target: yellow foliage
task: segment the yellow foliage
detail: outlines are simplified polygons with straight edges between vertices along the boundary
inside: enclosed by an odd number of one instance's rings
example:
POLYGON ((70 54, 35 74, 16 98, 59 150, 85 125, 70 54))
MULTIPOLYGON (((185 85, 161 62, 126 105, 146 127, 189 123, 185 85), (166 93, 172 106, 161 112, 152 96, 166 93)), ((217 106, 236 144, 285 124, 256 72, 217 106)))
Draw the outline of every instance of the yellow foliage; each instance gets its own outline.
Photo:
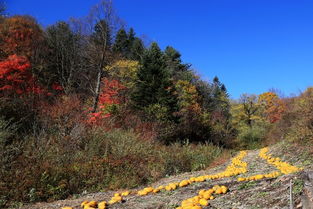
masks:
POLYGON ((128 60, 119 60, 112 65, 105 68, 105 71, 109 73, 112 77, 116 78, 122 82, 122 84, 128 88, 132 88, 136 79, 137 79, 137 74, 139 67, 139 63, 138 61, 128 60))
POLYGON ((264 118, 266 118, 269 122, 273 123, 279 120, 280 120, 281 117, 286 108, 284 103, 275 93, 271 92, 266 92, 258 96, 258 103, 261 109, 262 114, 264 118))
POLYGON ((186 111, 187 108, 192 107, 198 111, 200 110, 200 106, 198 105, 197 101, 199 97, 196 87, 189 82, 184 80, 178 80, 175 85, 175 87, 177 92, 175 93, 179 96, 178 97, 180 108, 184 111, 186 111))
POLYGON ((233 126, 237 128, 237 129, 243 126, 251 126, 253 123, 258 122, 263 120, 259 114, 258 109, 259 111, 259 105, 256 100, 254 95, 243 95, 240 101, 238 102, 232 103, 231 108, 232 122, 233 126))

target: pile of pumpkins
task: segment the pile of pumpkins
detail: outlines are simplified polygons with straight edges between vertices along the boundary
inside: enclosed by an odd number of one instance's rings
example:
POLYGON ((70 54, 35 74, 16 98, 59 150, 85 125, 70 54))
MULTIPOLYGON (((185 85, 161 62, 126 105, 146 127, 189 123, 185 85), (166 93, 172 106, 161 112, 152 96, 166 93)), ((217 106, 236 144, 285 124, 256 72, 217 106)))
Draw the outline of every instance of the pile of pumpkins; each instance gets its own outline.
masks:
POLYGON ((281 159, 279 158, 274 158, 270 155, 265 153, 269 152, 268 151, 268 148, 266 147, 260 150, 259 156, 264 159, 270 164, 275 166, 276 168, 280 170, 280 172, 284 174, 288 174, 300 171, 303 168, 299 168, 295 166, 293 166, 291 165, 286 162, 281 161, 281 159))
POLYGON ((181 202, 181 206, 180 206, 175 209, 203 209, 201 208, 209 205, 209 200, 215 199, 214 198, 213 194, 223 194, 227 193, 228 189, 226 186, 222 186, 216 185, 211 188, 212 189, 204 190, 200 190, 196 196, 186 199, 181 202))
POLYGON ((268 147, 262 148, 259 153, 259 157, 267 161, 267 163, 268 163, 276 167, 279 171, 274 171, 269 173, 263 174, 259 174, 247 177, 240 177, 236 180, 240 182, 243 181, 260 180, 266 178, 275 178, 283 174, 288 174, 300 171, 302 169, 295 166, 293 166, 285 162, 281 161, 281 159, 279 158, 275 158, 268 154, 265 154, 268 152, 268 148, 266 148, 268 147))

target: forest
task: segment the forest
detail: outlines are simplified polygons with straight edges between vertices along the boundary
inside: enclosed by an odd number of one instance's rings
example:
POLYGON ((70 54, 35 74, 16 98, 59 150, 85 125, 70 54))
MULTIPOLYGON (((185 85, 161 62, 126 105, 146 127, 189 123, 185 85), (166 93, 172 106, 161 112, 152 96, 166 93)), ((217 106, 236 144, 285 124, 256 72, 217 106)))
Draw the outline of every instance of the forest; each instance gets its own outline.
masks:
POLYGON ((242 149, 256 149, 283 140, 287 140, 300 146, 311 146, 313 134, 313 88, 308 88, 297 96, 288 97, 281 95, 279 91, 273 89, 258 95, 243 93, 240 98, 235 100, 230 98, 227 88, 217 76, 208 81, 201 78, 191 65, 182 61, 180 52, 171 46, 161 49, 157 42, 150 42, 136 34, 136 29, 128 26, 118 17, 111 2, 104 0, 92 8, 89 14, 83 17, 60 21, 46 27, 40 25, 34 17, 23 15, 8 16, 3 5, 0 10, 0 208, 25 203, 59 200, 84 192, 105 191, 123 188, 131 188, 148 184, 166 176, 203 169, 209 166, 222 162, 235 152, 242 149))

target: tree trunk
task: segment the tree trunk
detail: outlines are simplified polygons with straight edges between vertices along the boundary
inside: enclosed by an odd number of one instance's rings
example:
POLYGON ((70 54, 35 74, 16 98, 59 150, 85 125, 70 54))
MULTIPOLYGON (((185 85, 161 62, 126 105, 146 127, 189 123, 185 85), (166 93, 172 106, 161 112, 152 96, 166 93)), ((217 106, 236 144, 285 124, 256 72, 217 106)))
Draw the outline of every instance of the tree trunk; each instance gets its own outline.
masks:
POLYGON ((94 102, 93 106, 92 113, 95 113, 96 112, 99 100, 101 85, 102 72, 102 68, 99 68, 98 71, 97 80, 95 92, 94 102))

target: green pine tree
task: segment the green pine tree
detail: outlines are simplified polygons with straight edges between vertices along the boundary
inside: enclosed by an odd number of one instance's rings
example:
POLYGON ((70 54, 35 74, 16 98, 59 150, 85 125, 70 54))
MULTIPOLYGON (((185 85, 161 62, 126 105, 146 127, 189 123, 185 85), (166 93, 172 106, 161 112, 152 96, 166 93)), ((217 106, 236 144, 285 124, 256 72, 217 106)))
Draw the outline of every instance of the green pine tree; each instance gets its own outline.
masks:
POLYGON ((182 64, 181 55, 177 50, 170 46, 167 46, 164 53, 165 60, 167 68, 170 73, 171 77, 172 77, 176 80, 190 80, 190 72, 188 72, 190 65, 186 64, 182 64))
POLYGON ((136 37, 133 42, 130 48, 130 50, 129 59, 130 59, 138 61, 140 61, 140 63, 143 56, 145 49, 145 48, 141 39, 136 37))
POLYGON ((130 28, 130 29, 127 35, 128 39, 128 48, 130 49, 133 44, 135 39, 136 39, 136 36, 134 35, 136 35, 133 28, 130 28))
POLYGON ((171 81, 169 73, 167 70, 165 61, 164 56, 157 43, 152 43, 151 47, 146 51, 144 55, 142 60, 142 64, 138 72, 138 80, 135 86, 135 90, 132 96, 132 99, 136 107, 142 109, 148 108, 154 105, 160 105, 161 108, 165 108, 167 113, 174 113, 177 109, 177 102, 175 97, 173 94, 174 88, 171 81))
POLYGON ((128 36, 125 30, 124 29, 120 29, 117 33, 115 41, 112 50, 113 48, 113 52, 119 53, 121 55, 126 58, 128 54, 129 49, 128 51, 129 45, 128 36))

